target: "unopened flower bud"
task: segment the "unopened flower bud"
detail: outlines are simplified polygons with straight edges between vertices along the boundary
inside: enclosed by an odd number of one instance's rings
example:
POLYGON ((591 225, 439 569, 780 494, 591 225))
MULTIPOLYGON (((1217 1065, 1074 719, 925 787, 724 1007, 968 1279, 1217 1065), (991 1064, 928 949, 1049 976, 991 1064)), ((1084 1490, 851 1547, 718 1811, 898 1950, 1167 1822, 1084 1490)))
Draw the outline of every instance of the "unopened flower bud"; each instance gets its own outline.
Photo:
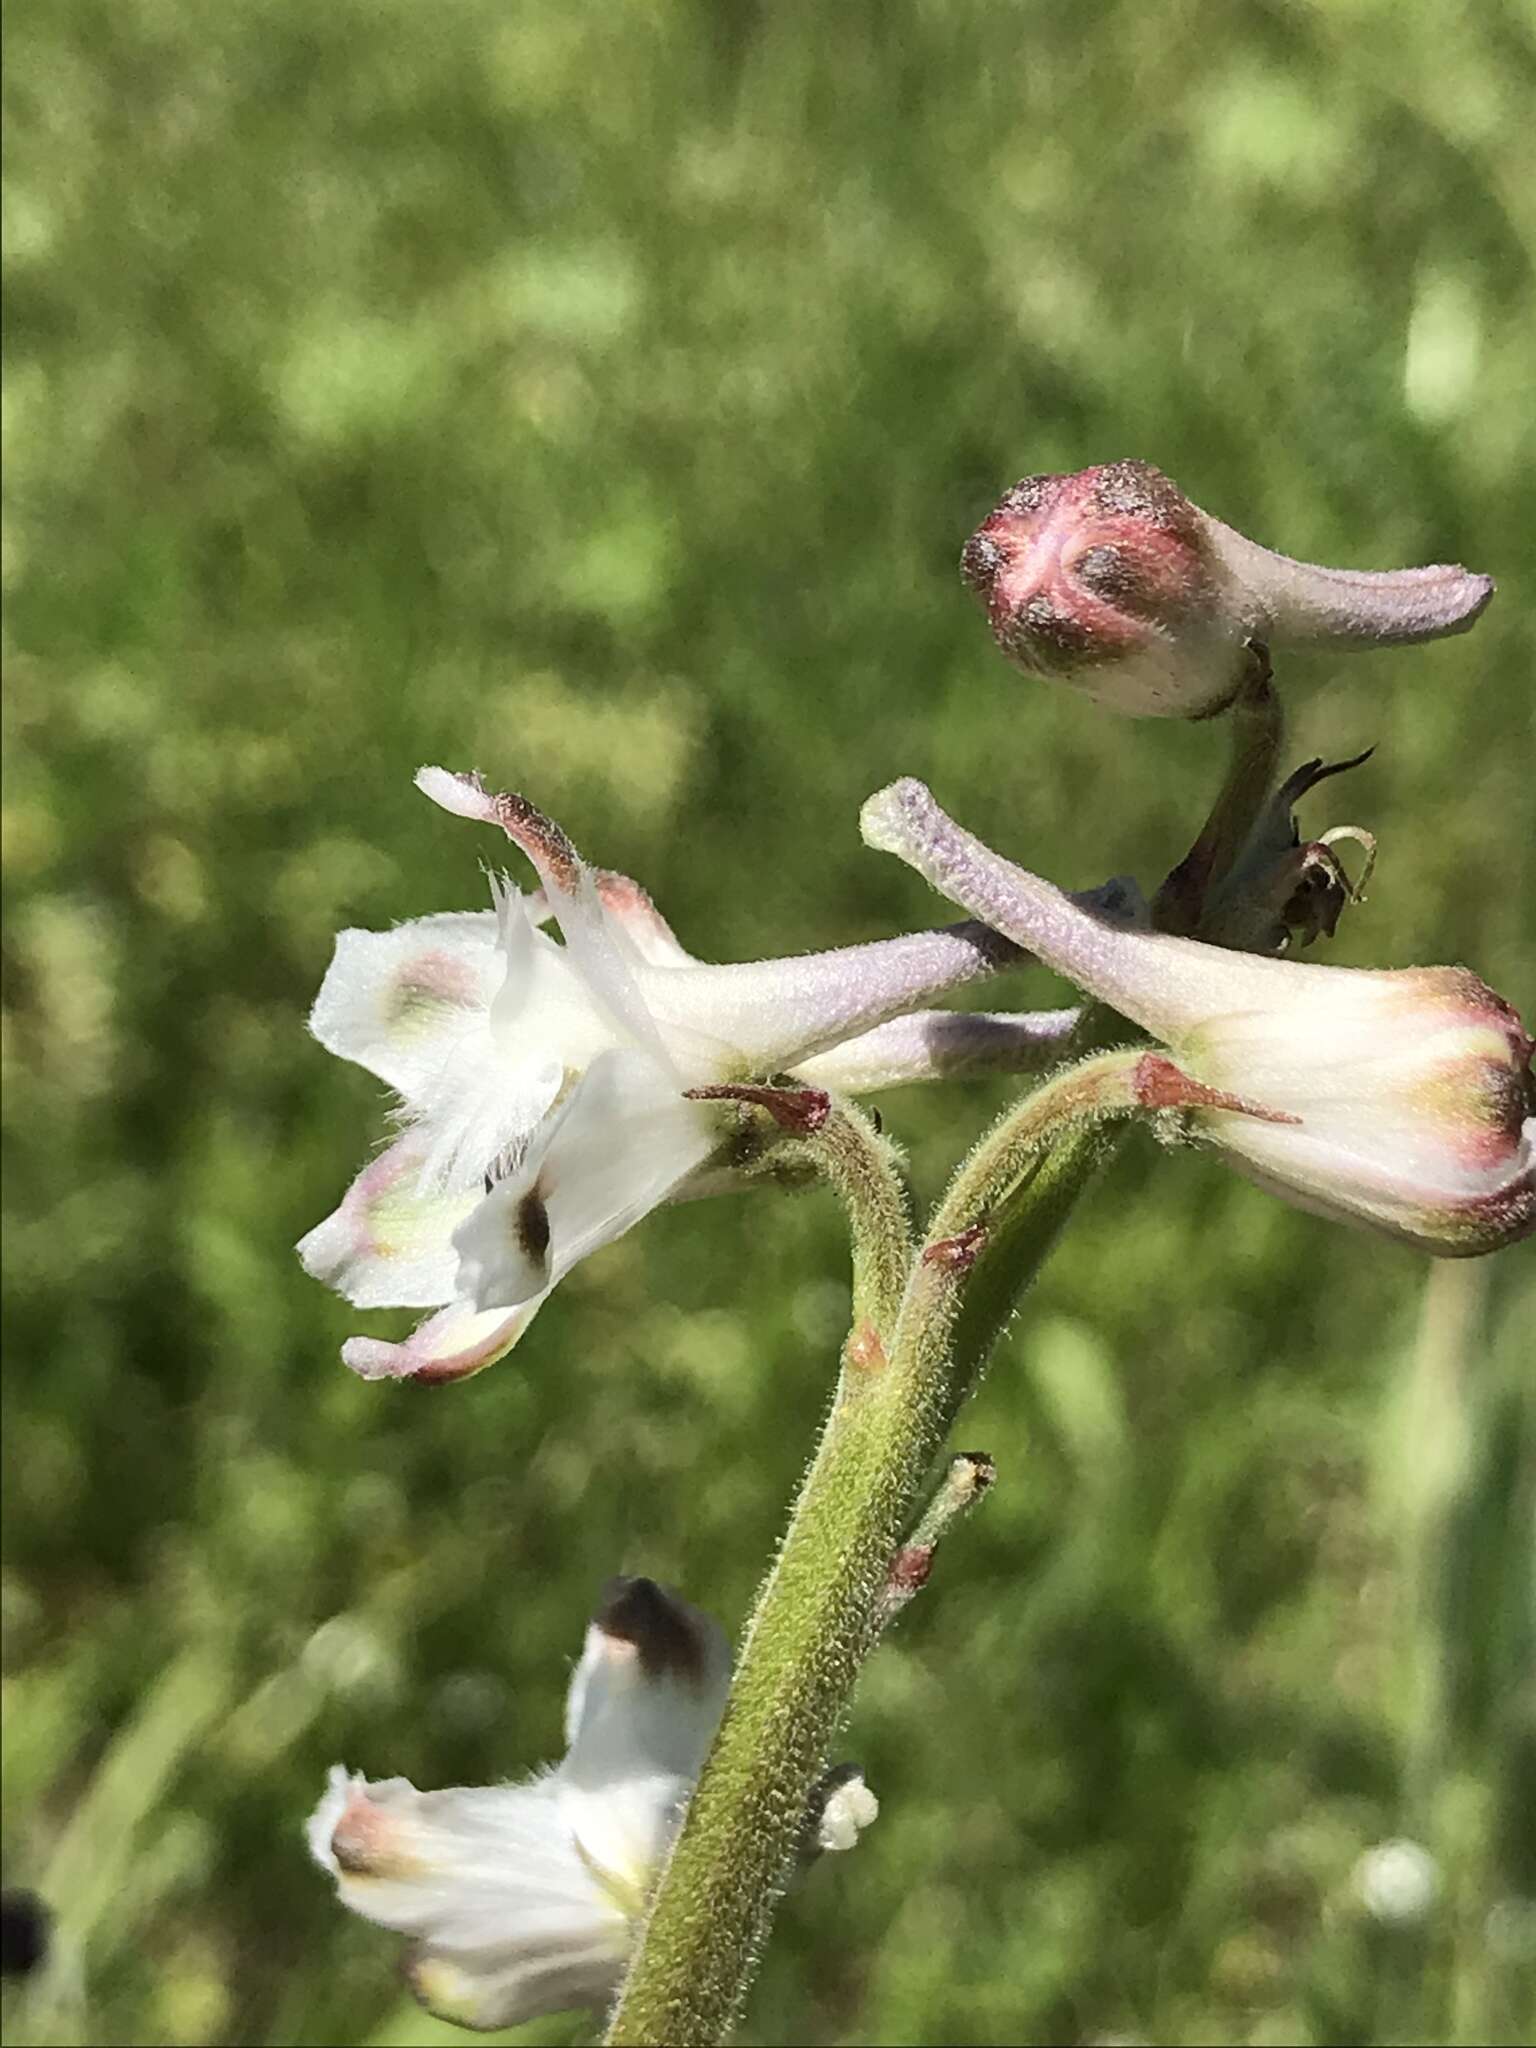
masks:
POLYGON ((1255 660, 1254 645, 1356 648, 1406 644, 1462 631, 1472 624, 1494 593, 1491 579, 1450 565, 1374 573, 1326 568, 1274 554, 1197 508, 1161 471, 1142 461, 1122 461, 1066 475, 1036 475, 1015 484, 971 538, 962 554, 962 574, 984 603, 997 645, 1023 670, 1070 683, 1096 701, 1132 715, 1202 717, 1225 708, 1255 660))
POLYGON ((822 1850, 831 1853, 843 1853, 855 1847, 861 1833, 879 1816, 879 1801, 855 1767, 830 1790, 822 1810, 818 1827, 818 1844, 822 1850))
POLYGON ((1227 1100, 1180 1104, 1180 1115, 1250 1177, 1300 1207, 1363 1224, 1437 1255, 1467 1256, 1499 1249, 1536 1231, 1536 1106, 1531 1073, 1532 1043, 1514 1010, 1468 970, 1450 967, 1381 971, 1317 966, 1225 949, 1182 937, 1114 925, 990 850, 948 818, 922 784, 906 779, 871 797, 862 816, 866 841, 907 859, 937 887, 1169 1046, 1184 1076, 1227 1100))

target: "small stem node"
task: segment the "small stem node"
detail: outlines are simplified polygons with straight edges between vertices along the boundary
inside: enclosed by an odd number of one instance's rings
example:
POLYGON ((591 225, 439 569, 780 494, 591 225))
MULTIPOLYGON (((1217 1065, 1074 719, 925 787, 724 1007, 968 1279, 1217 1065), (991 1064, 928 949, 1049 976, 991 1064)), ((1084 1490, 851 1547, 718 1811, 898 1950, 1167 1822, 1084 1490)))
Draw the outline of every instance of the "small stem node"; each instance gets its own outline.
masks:
POLYGON ((975 1264, 987 1241, 987 1226, 982 1220, 971 1224, 953 1236, 929 1240, 922 1249, 921 1258, 923 1264, 951 1274, 964 1274, 975 1264))
POLYGON ((990 1456, 981 1452, 957 1453, 913 1533, 894 1553, 875 1617, 877 1631, 883 1630, 928 1582, 938 1544, 956 1520, 976 1505, 995 1482, 996 1468, 990 1456))
POLYGON ((843 1358, 845 1367, 849 1374, 864 1377, 872 1377, 884 1371, 888 1363, 888 1356, 879 1334, 870 1323, 866 1322, 858 1326, 850 1335, 844 1346, 843 1358))

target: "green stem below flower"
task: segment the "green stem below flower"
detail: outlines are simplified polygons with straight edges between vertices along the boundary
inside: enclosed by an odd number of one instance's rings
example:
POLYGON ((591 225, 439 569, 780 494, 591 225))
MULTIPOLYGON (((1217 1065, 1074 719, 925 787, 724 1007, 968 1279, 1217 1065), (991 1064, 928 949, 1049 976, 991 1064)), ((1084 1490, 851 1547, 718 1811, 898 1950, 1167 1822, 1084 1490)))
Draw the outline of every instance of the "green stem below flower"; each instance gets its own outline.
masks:
POLYGON ((952 1222, 962 1184, 1004 1205, 955 1250, 954 1240, 929 1239, 929 1257, 910 1257, 905 1205, 890 1154, 867 1126, 841 1125, 838 1145, 862 1149, 859 1162, 840 1157, 832 1171, 850 1197, 855 1237, 881 1240, 855 1250, 856 1289, 875 1325, 862 1335, 857 1314, 835 1401, 784 1542, 750 1622, 722 1727, 658 1885, 606 2038, 609 2043, 704 2048, 727 2037, 748 1986, 797 1845, 807 1802, 886 1610, 889 1571, 952 1421, 990 1349, 1108 1147, 1105 1132, 1087 1121, 1072 1069, 1015 1110, 992 1135, 1010 1145, 1007 1175, 976 1178, 977 1151, 938 1216, 952 1222), (892 1324, 891 1278, 898 1260, 907 1286, 892 1324), (1023 1157, 1021 1122, 1029 1125, 1033 1165, 1023 1157))

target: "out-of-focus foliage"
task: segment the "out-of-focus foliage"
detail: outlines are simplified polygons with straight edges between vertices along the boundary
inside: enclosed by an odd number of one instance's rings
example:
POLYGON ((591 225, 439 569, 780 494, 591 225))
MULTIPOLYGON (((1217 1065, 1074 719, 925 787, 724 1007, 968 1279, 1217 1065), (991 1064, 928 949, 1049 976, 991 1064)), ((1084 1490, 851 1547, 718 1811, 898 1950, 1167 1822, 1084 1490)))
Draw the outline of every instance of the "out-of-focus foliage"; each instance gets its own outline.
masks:
MULTIPOLYGON (((15 0, 7 10, 6 765, 6 1881, 39 1886, 60 1914, 53 1972, 6 2011, 13 2040, 399 2044, 448 2040, 392 1977, 390 1940, 337 1911, 297 1832, 332 1760, 428 1785, 518 1773, 556 1752, 560 1696, 593 1590, 615 1568, 648 1570, 738 1624, 827 1399, 846 1286, 838 1217, 826 1195, 718 1201, 664 1214, 572 1276, 519 1352, 480 1380, 436 1392, 358 1385, 335 1358, 358 1319, 297 1271, 290 1243, 330 1205, 382 1126, 376 1087, 310 1043, 302 1022, 337 928, 482 903, 495 844, 412 795, 419 761, 478 767, 554 811, 592 858, 643 877, 694 949, 721 958, 843 942, 943 916, 908 871, 859 847, 858 802, 897 772, 920 773, 976 830, 1074 887, 1125 871, 1153 883, 1187 843, 1223 754, 1220 728, 1124 724, 1004 668, 954 570, 963 536, 1017 474, 1133 455, 1157 461, 1202 504, 1291 553, 1365 564, 1464 559, 1505 584, 1470 640, 1290 673, 1297 753, 1379 752, 1308 819, 1373 825, 1383 863, 1331 958, 1468 962, 1531 1011, 1532 983, 1533 43, 1520 5, 942 4, 336 0, 15 0)), ((1531 1382, 1530 1248, 1434 1277, 1413 1256, 1290 1213, 1205 1159, 1128 1146, 1052 1262, 963 1427, 1002 1477, 867 1675, 846 1740, 883 1800, 879 1826, 788 1900, 742 2036, 747 2042, 1516 2041, 1536 2021, 1531 1382), (1369 1923, 1350 1886, 1362 1850, 1405 1834, 1439 1859, 1439 1902, 1411 1928, 1369 1923)), ((1003 1093, 980 1087, 882 1103, 928 1196, 1003 1093)), ((1055 991, 1020 975, 1002 997, 1036 1005, 1055 991)), ((569 2018, 521 2038, 581 2039, 569 2018)))

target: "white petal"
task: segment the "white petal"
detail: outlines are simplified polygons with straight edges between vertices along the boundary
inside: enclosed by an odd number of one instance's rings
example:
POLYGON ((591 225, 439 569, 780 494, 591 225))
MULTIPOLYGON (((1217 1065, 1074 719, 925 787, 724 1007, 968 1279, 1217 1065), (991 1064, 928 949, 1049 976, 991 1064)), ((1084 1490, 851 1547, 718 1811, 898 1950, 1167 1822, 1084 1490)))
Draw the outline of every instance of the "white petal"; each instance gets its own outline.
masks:
MULTIPOLYGON (((418 1164, 424 1189, 450 1195, 481 1192, 488 1165, 526 1143, 560 1090, 565 1070, 561 1059, 548 1046, 500 1057, 492 1019, 508 980, 507 931, 533 937, 523 900, 504 888, 495 912, 425 918, 386 933, 344 931, 311 1016, 311 1029, 327 1049, 363 1065, 401 1092, 421 1141, 418 1164)), ((419 1303, 450 1298, 441 1293, 388 1298, 419 1303)), ((541 937, 538 943, 553 952, 560 950, 541 937)))
POLYGON ((470 1302, 459 1300, 427 1319, 402 1343, 364 1337, 352 1337, 342 1346, 342 1362, 365 1380, 400 1379, 430 1384, 468 1378, 498 1360, 517 1343, 545 1299, 543 1294, 511 1311, 478 1312, 470 1302))
POLYGON ((590 1789, 574 1781, 565 1766, 557 1775, 562 1816, 594 1877, 626 1918, 637 1920, 664 1854, 681 1821, 693 1779, 662 1773, 604 1784, 590 1789))
POLYGON ((626 1780, 667 1774, 690 1780, 701 1767, 724 1707, 730 1676, 730 1650, 725 1634, 709 1616, 643 1577, 615 1581, 591 1626, 568 1693, 566 1712, 568 1755, 560 1770, 563 1782, 583 1790, 602 1791, 626 1780))
POLYGON ((336 1210, 302 1239, 296 1249, 306 1272, 328 1284, 356 1307, 434 1306, 454 1299, 457 1262, 451 1235, 473 1207, 475 1196, 420 1191, 425 1142, 415 1131, 386 1149, 355 1178, 336 1210))
POLYGON ((582 1071, 600 1053, 627 1042, 610 1010, 594 995, 568 946, 562 946, 535 927, 533 906, 501 877, 493 877, 505 972, 491 1008, 491 1035, 500 1058, 509 1064, 551 1067, 558 1074, 582 1071))
POLYGON ((340 1868, 331 1846, 335 1827, 350 1800, 353 1783, 367 1782, 357 1778, 342 1765, 335 1765, 329 1770, 326 1793, 306 1823, 306 1839, 313 1859, 334 1876, 340 1876, 340 1868))
POLYGON ((1530 1234, 1530 1217, 1536 1209, 1536 1119, 1531 1120, 1509 1161, 1492 1166, 1471 1168, 1425 1135, 1424 1124, 1410 1120, 1371 1127, 1368 1116, 1308 1119, 1300 1129, 1216 1113, 1201 1118, 1203 1130, 1225 1149, 1231 1164, 1266 1190, 1308 1211, 1344 1221, 1364 1222, 1399 1240, 1433 1253, 1490 1249, 1479 1229, 1479 1211, 1485 1213, 1492 1242, 1514 1241, 1517 1219, 1527 1218, 1519 1234, 1530 1234))
POLYGON ((437 767, 423 767, 416 776, 416 787, 452 814, 499 826, 533 863, 547 904, 559 923, 574 963, 593 997, 605 1007, 623 1034, 664 1061, 668 1056, 636 983, 634 969, 640 955, 605 913, 598 882, 559 827, 518 794, 487 792, 477 776, 458 775, 437 767))
POLYGON ((620 1235, 661 1202, 720 1145, 717 1115, 683 1097, 675 1077, 644 1053, 626 1050, 604 1053, 595 1060, 520 1167, 501 1180, 456 1231, 460 1292, 485 1309, 513 1307, 546 1290, 581 1258, 620 1235))
POLYGON ((543 2013, 603 2002, 615 1987, 645 1898, 681 1818, 691 1781, 661 1773, 587 1791, 571 1781, 565 1768, 543 1783, 554 1790, 562 1825, 606 1911, 591 1914, 566 1906, 534 1916, 522 1910, 509 1918, 503 1939, 473 1952, 432 1943, 414 1956, 407 1972, 418 1997, 440 2016, 479 2028, 508 2025, 543 2013))
POLYGON ((341 1901, 373 1922, 426 1941, 439 1950, 480 1951, 527 1943, 586 1942, 606 1931, 620 1947, 625 1937, 625 1916, 591 1871, 564 1816, 559 1780, 552 1775, 517 1786, 459 1787, 423 1793, 401 1778, 374 1783, 333 1770, 327 1792, 308 1827, 311 1852, 336 1878, 341 1901))
POLYGON ((405 1971, 412 1989, 426 2010, 451 2023, 479 2031, 497 2030, 577 2007, 593 2009, 606 2005, 617 1988, 628 1948, 609 1927, 590 1933, 572 1929, 561 1935, 506 1942, 488 1950, 452 1952, 423 1945, 412 1954, 405 1971))
POLYGON ((413 1102, 435 1086, 446 1069, 485 1031, 492 998, 501 982, 495 915, 485 912, 424 917, 382 933, 349 928, 341 933, 309 1020, 313 1035, 331 1052, 362 1065, 413 1102))
POLYGON ((414 1117, 426 1140, 422 1181, 449 1192, 482 1194, 489 1168, 520 1159, 565 1082, 566 1071, 611 1041, 611 1029, 577 985, 574 1001, 560 1002, 574 978, 558 965, 563 950, 533 927, 534 906, 503 878, 492 876, 500 978, 494 988, 482 1035, 462 1040, 455 1056, 413 1102, 414 1117), (531 1000, 546 1014, 542 1032, 515 1029, 515 1020, 531 1000))

